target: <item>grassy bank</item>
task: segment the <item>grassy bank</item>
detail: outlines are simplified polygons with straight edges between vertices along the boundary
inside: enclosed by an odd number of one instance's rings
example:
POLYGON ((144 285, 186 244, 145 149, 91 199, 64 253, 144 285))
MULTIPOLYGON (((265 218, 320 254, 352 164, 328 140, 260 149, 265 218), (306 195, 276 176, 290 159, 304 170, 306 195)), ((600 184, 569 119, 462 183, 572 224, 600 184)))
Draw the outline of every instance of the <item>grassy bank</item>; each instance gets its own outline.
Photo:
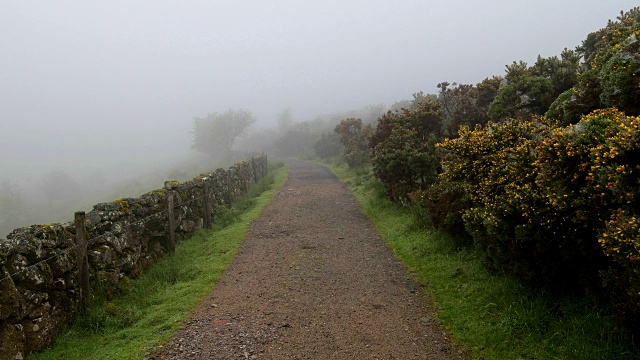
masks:
POLYGON ((90 314, 78 320, 68 331, 59 338, 53 348, 40 354, 33 355, 30 359, 142 359, 146 353, 154 351, 158 345, 168 341, 200 301, 211 291, 238 250, 252 222, 272 200, 276 191, 284 184, 289 170, 284 167, 280 167, 254 186, 249 194, 228 209, 216 213, 215 228, 211 230, 202 229, 192 238, 177 244, 175 255, 166 257, 154 265, 139 278, 124 285, 120 296, 110 299, 97 295, 90 314))
POLYGON ((438 315, 455 340, 469 348, 475 359, 636 359, 640 357, 629 344, 629 340, 617 332, 611 318, 586 298, 559 298, 537 292, 511 278, 486 272, 473 248, 459 246, 460 242, 446 234, 433 230, 423 214, 400 206, 385 199, 381 185, 371 174, 370 169, 350 170, 343 163, 327 164, 340 179, 349 184, 366 214, 372 219, 381 234, 396 254, 408 267, 417 281, 425 286, 425 290, 436 304, 438 315))

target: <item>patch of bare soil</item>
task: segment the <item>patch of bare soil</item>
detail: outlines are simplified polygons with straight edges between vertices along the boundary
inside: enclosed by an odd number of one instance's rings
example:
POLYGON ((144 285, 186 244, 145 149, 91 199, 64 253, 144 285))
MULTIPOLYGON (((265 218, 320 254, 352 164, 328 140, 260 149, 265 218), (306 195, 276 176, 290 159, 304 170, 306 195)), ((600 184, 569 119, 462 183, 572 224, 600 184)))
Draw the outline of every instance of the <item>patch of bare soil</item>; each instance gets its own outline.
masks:
POLYGON ((216 287, 175 337, 154 359, 468 359, 463 350, 452 344, 435 320, 428 300, 375 230, 373 225, 356 204, 351 192, 325 167, 292 160, 289 178, 274 200, 254 223, 240 251, 216 287))

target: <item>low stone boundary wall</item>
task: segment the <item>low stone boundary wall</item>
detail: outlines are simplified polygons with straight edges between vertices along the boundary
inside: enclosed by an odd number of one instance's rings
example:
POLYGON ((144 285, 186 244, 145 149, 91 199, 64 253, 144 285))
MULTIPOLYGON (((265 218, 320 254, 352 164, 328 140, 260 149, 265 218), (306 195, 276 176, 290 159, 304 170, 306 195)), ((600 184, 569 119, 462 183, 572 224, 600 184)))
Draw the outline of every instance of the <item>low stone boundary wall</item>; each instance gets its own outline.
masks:
POLYGON ((61 224, 34 225, 13 230, 5 240, 0 240, 0 359, 21 359, 30 353, 39 351, 51 345, 56 336, 75 318, 83 306, 83 293, 81 265, 85 249, 88 262, 88 278, 91 283, 99 282, 107 291, 114 290, 121 280, 138 276, 151 264, 172 250, 175 242, 188 238, 210 220, 210 210, 229 204, 247 192, 254 183, 267 174, 267 157, 261 154, 235 165, 226 170, 220 169, 185 182, 167 181, 164 188, 152 191, 135 198, 126 198, 107 203, 96 204, 91 211, 79 217, 81 229, 76 229, 78 221, 61 224), (78 236, 86 238, 86 245, 77 244, 78 236))

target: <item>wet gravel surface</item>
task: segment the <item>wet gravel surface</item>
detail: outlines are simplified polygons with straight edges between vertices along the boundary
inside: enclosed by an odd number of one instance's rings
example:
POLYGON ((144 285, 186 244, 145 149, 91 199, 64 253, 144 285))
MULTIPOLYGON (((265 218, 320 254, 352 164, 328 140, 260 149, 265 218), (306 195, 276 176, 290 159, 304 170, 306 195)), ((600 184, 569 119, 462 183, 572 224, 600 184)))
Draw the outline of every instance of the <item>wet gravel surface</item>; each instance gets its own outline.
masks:
POLYGON ((369 219, 362 213, 350 191, 323 166, 293 161, 287 164, 291 169, 289 178, 274 200, 254 223, 240 251, 217 285, 171 342, 150 359, 167 359, 468 359, 463 350, 451 343, 434 318, 428 299, 377 233, 369 219))

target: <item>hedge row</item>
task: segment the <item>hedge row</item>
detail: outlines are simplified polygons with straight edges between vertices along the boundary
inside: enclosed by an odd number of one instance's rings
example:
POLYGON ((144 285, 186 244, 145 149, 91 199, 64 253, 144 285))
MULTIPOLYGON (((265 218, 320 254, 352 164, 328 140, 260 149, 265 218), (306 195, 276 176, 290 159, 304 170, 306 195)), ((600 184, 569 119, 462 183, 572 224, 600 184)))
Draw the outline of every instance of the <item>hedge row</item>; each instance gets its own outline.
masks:
POLYGON ((640 129, 640 117, 627 116, 614 108, 591 112, 574 125, 558 128, 541 117, 531 120, 489 124, 484 128, 461 127, 458 138, 445 140, 437 145, 444 153, 441 177, 443 182, 424 192, 420 203, 428 205, 434 225, 463 224, 483 256, 488 269, 508 272, 536 286, 553 291, 584 291, 613 302, 621 318, 634 327, 640 313, 640 129), (442 191, 443 183, 449 189, 462 189, 453 200, 450 192, 442 191))
POLYGON ((640 236, 640 111, 638 104, 640 57, 640 7, 635 7, 588 36, 576 50, 565 49, 559 57, 539 58, 533 66, 521 61, 506 65, 506 76, 488 78, 476 85, 439 83, 439 95, 415 98, 408 109, 391 111, 379 118, 377 126, 368 139, 374 173, 384 185, 390 198, 426 208, 434 226, 455 234, 478 248, 488 269, 512 274, 537 287, 554 292, 584 292, 613 305, 628 327, 640 332, 640 236))

